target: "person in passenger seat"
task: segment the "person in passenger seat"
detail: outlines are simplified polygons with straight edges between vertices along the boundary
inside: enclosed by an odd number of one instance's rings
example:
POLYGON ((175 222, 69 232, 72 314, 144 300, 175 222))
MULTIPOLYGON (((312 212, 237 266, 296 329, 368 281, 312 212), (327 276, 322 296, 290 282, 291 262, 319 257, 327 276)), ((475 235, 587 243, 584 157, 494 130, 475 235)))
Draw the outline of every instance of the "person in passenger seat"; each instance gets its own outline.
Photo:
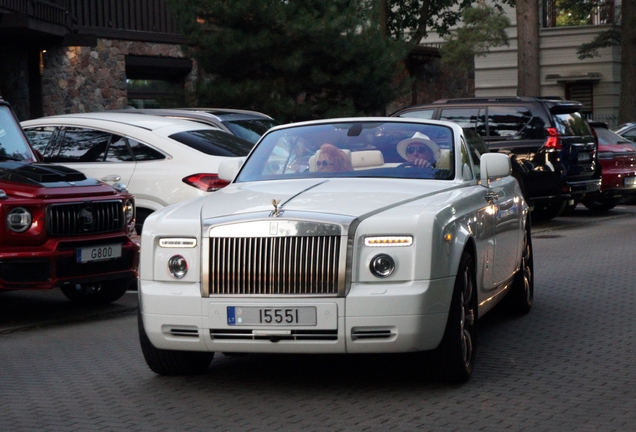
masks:
POLYGON ((339 172, 352 171, 353 167, 349 156, 343 151, 331 144, 327 143, 321 146, 319 152, 318 159, 316 163, 317 171, 320 172, 339 172))
POLYGON ((435 142, 431 140, 425 135, 417 132, 413 137, 400 141, 397 146, 397 151, 407 162, 401 166, 433 167, 435 163, 439 158, 441 153, 439 147, 435 142))

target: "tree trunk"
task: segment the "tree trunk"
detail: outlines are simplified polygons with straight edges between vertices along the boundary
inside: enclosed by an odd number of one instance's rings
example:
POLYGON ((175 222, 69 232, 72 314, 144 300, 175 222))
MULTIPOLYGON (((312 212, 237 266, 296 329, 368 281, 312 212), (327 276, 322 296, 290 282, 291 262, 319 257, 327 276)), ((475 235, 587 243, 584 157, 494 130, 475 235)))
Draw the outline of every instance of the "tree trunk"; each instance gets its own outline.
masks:
POLYGON ((517 41, 518 45, 517 56, 518 54, 518 81, 517 96, 541 96, 540 75, 539 36, 539 4, 538 0, 516 0, 516 7, 517 31, 518 37, 517 41))
POLYGON ((620 124, 632 121, 636 121, 636 23, 636 1, 632 0, 623 0, 622 5, 621 40, 621 78, 620 91, 619 114, 618 120, 620 124))

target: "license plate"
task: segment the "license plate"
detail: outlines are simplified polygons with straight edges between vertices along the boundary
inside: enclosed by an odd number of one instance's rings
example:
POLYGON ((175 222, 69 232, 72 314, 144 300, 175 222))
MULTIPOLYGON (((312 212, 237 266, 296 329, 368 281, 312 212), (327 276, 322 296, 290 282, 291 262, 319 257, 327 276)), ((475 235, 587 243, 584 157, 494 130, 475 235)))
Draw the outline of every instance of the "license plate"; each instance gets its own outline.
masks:
POLYGON ((102 245, 76 249, 76 261, 81 263, 99 261, 113 259, 121 257, 122 251, 122 244, 113 244, 109 245, 102 245))
POLYGON ((581 162, 587 162, 591 161, 592 157, 590 153, 579 153, 578 156, 578 161, 581 162))
POLYGON ((228 325, 251 325, 284 326, 314 326, 317 324, 316 317, 316 307, 241 307, 227 306, 227 321, 228 325))

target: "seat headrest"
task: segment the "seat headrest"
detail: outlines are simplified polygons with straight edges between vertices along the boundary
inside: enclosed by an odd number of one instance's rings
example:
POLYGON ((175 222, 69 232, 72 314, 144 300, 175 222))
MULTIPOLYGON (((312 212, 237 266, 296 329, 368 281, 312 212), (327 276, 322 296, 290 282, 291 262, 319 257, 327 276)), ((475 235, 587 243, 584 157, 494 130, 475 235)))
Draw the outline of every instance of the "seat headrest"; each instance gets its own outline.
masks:
POLYGON ((353 168, 361 168, 382 166, 384 163, 383 153, 379 150, 366 150, 364 151, 357 151, 351 153, 351 159, 353 168))

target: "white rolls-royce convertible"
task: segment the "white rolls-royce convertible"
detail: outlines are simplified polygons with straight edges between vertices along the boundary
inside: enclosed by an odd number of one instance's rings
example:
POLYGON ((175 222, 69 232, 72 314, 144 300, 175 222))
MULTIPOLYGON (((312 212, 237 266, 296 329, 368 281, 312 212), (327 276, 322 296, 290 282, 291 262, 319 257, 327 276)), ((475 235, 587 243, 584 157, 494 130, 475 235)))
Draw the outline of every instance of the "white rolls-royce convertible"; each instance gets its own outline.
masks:
POLYGON ((344 118, 290 124, 269 129, 247 157, 224 160, 218 175, 232 183, 213 194, 176 204, 148 216, 142 235, 139 286, 139 332, 142 351, 150 370, 165 375, 205 373, 216 353, 411 353, 423 362, 417 365, 435 379, 460 383, 470 378, 475 362, 478 319, 502 300, 502 306, 520 314, 529 312, 533 302, 533 262, 529 211, 506 154, 490 153, 477 134, 450 122, 395 118, 344 118))

